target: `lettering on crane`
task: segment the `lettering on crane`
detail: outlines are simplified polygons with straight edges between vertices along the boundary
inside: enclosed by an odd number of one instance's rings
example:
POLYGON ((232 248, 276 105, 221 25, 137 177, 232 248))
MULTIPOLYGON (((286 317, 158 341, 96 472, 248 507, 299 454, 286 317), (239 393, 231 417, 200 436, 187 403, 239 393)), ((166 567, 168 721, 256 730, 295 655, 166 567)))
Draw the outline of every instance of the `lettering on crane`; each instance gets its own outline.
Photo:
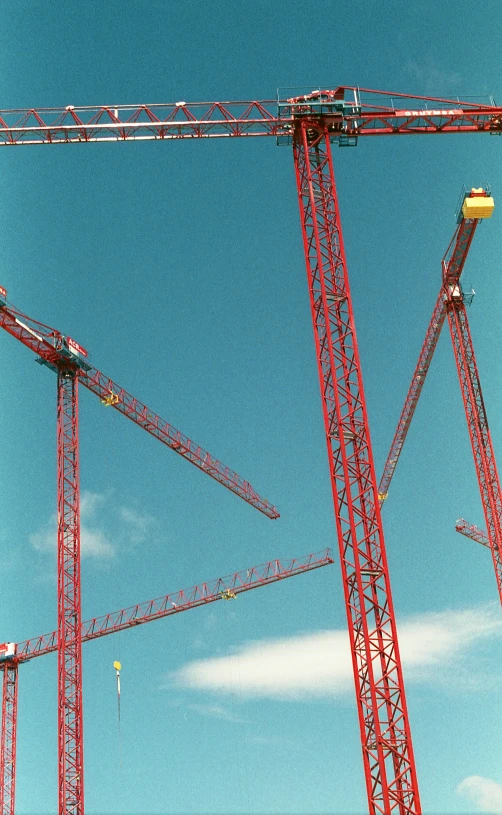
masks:
POLYGON ((86 357, 88 356, 88 352, 81 346, 69 337, 67 337, 68 347, 71 352, 78 355, 86 357))
POLYGON ((459 115, 465 112, 461 109, 437 109, 431 110, 426 109, 422 110, 395 110, 395 116, 414 117, 446 116, 459 115))

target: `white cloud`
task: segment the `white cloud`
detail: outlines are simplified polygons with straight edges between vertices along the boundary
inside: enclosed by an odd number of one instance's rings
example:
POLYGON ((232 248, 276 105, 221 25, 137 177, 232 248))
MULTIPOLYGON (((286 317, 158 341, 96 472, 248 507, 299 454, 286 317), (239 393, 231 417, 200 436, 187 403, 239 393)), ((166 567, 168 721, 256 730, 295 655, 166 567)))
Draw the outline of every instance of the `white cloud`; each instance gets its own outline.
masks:
MULTIPOLYGON (((98 508, 105 503, 105 498, 98 494, 83 490, 80 500, 81 527, 80 532, 81 556, 108 559, 114 557, 115 550, 112 544, 104 532, 93 525, 89 525, 88 521, 93 518, 98 508)), ((57 552, 57 531, 56 516, 53 516, 50 521, 38 531, 29 536, 29 542, 37 550, 43 552, 57 552)))
POLYGON ((482 812, 494 815, 502 815, 502 785, 490 779, 474 775, 466 778, 461 782, 457 788, 457 793, 468 799, 472 803, 482 812))
POLYGON ((215 705, 189 704, 188 709, 200 714, 230 722, 249 724, 249 720, 241 718, 236 714, 220 705, 214 704, 215 705))
POLYGON ((141 543, 145 540, 154 520, 149 516, 140 513, 133 509, 122 506, 119 511, 120 518, 121 518, 128 528, 128 534, 132 543, 141 543))
MULTIPOLYGON (((351 692, 353 687, 352 667, 347 632, 336 631, 323 631, 286 638, 250 642, 238 647, 228 656, 191 661, 168 676, 169 680, 178 686, 224 693, 234 693, 236 681, 243 695, 249 697, 270 697, 290 699, 334 696, 351 692)), ((470 647, 481 640, 502 634, 502 621, 498 609, 491 605, 473 609, 427 613, 410 618, 399 627, 399 643, 407 681, 442 682, 442 669, 452 685, 452 665, 456 670, 454 674, 457 682, 461 674, 459 668, 470 647)))

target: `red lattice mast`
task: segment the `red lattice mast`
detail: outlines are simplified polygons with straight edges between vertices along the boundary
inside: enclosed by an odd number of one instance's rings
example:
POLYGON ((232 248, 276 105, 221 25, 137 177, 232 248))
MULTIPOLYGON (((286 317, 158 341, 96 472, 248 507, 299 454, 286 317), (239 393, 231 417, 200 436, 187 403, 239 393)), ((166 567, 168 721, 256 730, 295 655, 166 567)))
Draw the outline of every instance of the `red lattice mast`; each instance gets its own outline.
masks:
POLYGON ((2 717, 2 724, 0 744, 0 815, 14 815, 16 772, 16 740, 18 696, 18 666, 16 662, 12 662, 3 668, 2 717))
POLYGON ((332 163, 329 133, 314 122, 302 120, 298 123, 295 135, 294 152, 306 264, 330 470, 354 673, 364 767, 370 814, 420 813, 420 804, 393 608, 367 416, 332 163))
POLYGON ((460 291, 457 296, 453 296, 448 303, 448 319, 467 422, 483 508, 499 596, 502 604, 502 493, 481 386, 463 295, 460 291))

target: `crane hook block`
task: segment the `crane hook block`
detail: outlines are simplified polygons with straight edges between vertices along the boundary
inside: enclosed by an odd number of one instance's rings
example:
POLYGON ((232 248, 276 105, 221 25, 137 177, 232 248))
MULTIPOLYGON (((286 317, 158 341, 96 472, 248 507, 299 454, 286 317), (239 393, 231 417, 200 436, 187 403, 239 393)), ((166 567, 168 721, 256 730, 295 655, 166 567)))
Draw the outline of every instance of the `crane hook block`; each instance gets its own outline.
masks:
POLYGON ((236 599, 236 594, 232 591, 229 589, 221 593, 221 599, 226 600, 236 599))
POLYGON ((119 398, 117 394, 116 394, 112 391, 111 390, 108 396, 101 400, 101 403, 105 406, 111 406, 115 405, 119 402, 119 398))

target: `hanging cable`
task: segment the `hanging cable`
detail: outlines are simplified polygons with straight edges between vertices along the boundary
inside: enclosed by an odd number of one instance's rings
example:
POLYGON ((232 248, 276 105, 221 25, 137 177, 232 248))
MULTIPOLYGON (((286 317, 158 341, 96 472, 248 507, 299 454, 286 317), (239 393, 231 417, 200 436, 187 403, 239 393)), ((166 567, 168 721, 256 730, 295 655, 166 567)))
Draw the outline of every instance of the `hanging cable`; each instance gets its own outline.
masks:
POLYGON ((120 699, 121 692, 120 685, 120 677, 121 663, 115 660, 113 664, 116 671, 117 685, 117 693, 118 715, 118 727, 119 745, 120 767, 122 767, 122 758, 121 735, 121 722, 120 699))

